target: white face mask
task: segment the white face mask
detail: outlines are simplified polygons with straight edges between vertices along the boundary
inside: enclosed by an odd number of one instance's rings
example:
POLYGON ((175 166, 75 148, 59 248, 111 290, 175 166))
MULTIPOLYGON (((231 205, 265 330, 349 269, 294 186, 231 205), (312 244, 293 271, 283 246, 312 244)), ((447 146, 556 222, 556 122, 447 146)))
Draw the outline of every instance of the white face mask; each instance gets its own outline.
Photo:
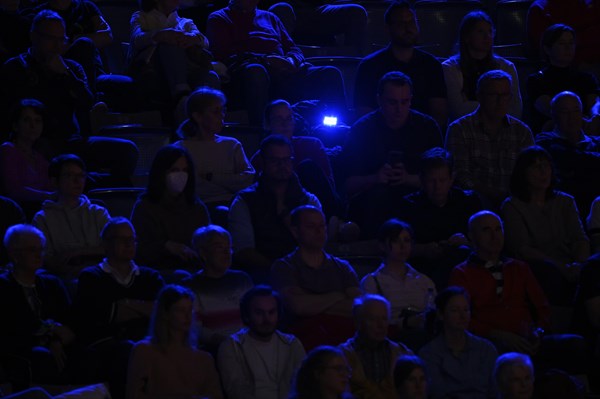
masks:
POLYGON ((166 175, 166 185, 169 192, 176 194, 180 194, 184 189, 187 183, 188 177, 188 173, 184 171, 180 171, 176 172, 171 172, 166 175))

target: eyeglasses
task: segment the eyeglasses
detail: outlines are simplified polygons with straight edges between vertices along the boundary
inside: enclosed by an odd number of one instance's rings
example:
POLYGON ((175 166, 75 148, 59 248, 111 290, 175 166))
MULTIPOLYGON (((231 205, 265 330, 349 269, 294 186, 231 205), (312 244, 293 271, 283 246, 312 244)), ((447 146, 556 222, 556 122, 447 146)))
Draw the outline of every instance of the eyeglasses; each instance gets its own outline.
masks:
POLYGON ((118 244, 125 245, 133 245, 137 244, 137 238, 135 237, 114 237, 111 239, 114 243, 118 244))
POLYGON ((509 92, 502 93, 494 92, 484 92, 483 94, 491 99, 498 100, 503 100, 503 101, 511 99, 513 95, 509 92))
POLYGON ((86 173, 71 173, 67 172, 65 173, 61 173, 61 175, 60 176, 64 178, 71 179, 83 180, 87 177, 86 173))
POLYGON ((348 366, 339 365, 337 366, 332 366, 324 367, 325 370, 329 369, 341 374, 351 374, 352 372, 352 368, 348 366))

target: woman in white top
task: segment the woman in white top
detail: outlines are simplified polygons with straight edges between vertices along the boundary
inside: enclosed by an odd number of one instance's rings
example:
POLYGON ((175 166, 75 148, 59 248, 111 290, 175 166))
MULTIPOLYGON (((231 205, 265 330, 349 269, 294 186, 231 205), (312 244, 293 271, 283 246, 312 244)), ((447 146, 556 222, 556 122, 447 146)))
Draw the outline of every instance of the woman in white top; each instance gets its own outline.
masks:
POLYGON ((442 63, 447 90, 450 115, 450 122, 476 110, 479 104, 476 95, 476 87, 478 79, 482 74, 490 70, 500 69, 510 74, 512 79, 511 89, 512 95, 509 113, 516 118, 520 118, 522 113, 522 103, 517 72, 513 63, 493 53, 493 42, 494 30, 491 18, 482 11, 474 11, 469 13, 462 19, 459 31, 459 53, 442 63))

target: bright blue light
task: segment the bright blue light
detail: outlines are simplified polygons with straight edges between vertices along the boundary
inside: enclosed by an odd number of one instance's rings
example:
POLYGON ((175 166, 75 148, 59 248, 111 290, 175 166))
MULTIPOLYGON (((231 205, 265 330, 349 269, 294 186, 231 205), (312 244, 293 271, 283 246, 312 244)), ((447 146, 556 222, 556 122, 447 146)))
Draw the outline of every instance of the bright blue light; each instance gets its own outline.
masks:
POLYGON ((337 125, 338 119, 336 116, 324 116, 323 121, 323 125, 326 126, 331 126, 329 127, 335 126, 337 125))

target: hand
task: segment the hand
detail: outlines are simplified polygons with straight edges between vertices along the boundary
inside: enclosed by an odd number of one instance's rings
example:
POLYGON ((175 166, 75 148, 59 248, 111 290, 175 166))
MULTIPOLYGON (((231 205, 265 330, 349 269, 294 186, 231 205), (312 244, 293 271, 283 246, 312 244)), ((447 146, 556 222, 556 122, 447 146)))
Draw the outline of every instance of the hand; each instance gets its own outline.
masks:
POLYGON ((391 172, 390 177, 388 183, 393 186, 401 185, 405 184, 407 179, 408 175, 403 163, 397 163, 391 167, 391 172))
POLYGON ((393 171, 392 167, 388 164, 386 163, 378 170, 375 176, 376 183, 379 184, 388 184, 392 175, 393 171))
POLYGON ((457 246, 468 245, 469 245, 469 241, 464 234, 460 233, 456 233, 449 237, 447 241, 446 241, 448 245, 459 247, 457 246))
POLYGON ((171 45, 179 47, 183 47, 183 42, 184 44, 186 40, 183 32, 172 29, 163 29, 155 34, 153 37, 153 40, 158 43, 162 43, 171 45))
POLYGON ((71 342, 72 342, 75 337, 75 335, 72 330, 68 327, 57 323, 52 330, 52 332, 63 344, 67 344, 71 342))
POLYGON ((533 344, 528 340, 516 334, 507 331, 495 330, 489 335, 493 342, 499 343, 502 349, 508 351, 514 351, 531 355, 535 354, 539 346, 539 342, 535 344, 533 344))
POLYGON ((180 258, 181 260, 188 261, 197 259, 198 257, 197 253, 193 250, 185 245, 184 244, 172 241, 167 241, 165 244, 165 249, 170 253, 180 258))
POLYGON ((49 344, 48 343, 48 348, 52 354, 57 365, 59 373, 64 369, 66 361, 66 355, 64 351, 63 345, 60 341, 56 340, 51 340, 49 344))
POLYGON ((297 68, 294 64, 293 60, 291 58, 274 55, 269 55, 264 57, 267 64, 275 69, 281 73, 292 73, 296 72, 297 68))

